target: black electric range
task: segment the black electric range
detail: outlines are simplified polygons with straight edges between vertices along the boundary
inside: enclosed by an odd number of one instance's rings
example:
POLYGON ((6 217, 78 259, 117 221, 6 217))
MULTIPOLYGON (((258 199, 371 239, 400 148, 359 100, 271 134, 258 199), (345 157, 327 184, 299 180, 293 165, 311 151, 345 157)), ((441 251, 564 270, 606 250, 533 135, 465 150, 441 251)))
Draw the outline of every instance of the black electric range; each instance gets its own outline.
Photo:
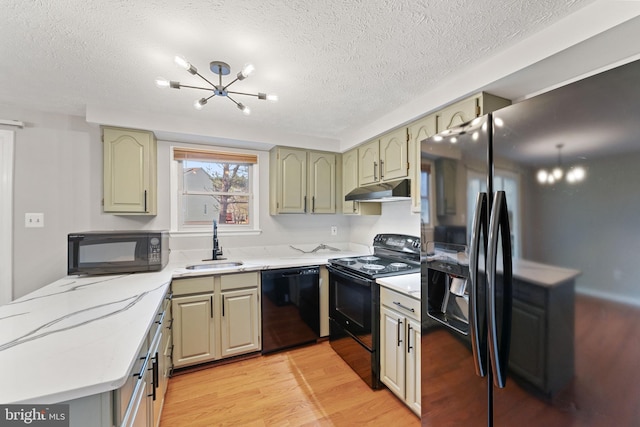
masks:
POLYGON ((345 270, 357 275, 371 279, 420 272, 420 238, 412 236, 395 234, 379 234, 374 237, 373 243, 374 253, 372 254, 353 257, 335 258, 329 260, 329 264, 336 269, 345 270))
POLYGON ((380 234, 375 236, 373 244, 374 250, 373 254, 351 257, 330 259, 328 268, 329 274, 329 301, 330 343, 332 347, 371 388, 380 388, 379 374, 380 354, 379 348, 380 312, 380 290, 376 283, 377 278, 420 272, 420 241, 418 237, 394 234, 380 234))

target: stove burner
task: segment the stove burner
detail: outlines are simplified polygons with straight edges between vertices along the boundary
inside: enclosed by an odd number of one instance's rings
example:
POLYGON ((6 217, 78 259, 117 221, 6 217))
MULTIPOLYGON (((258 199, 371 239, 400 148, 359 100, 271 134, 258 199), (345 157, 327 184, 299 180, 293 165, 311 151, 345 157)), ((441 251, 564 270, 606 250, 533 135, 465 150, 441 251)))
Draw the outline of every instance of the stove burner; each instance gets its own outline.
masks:
POLYGON ((360 260, 369 262, 371 261, 375 261, 379 260, 379 258, 374 256, 363 256, 358 258, 360 259, 360 260))
POLYGON ((409 266, 408 264, 400 262, 394 262, 390 264, 389 265, 390 269, 394 271, 398 271, 399 270, 408 268, 409 266))
POLYGON ((377 271, 385 269, 385 266, 377 264, 363 264, 362 267, 362 269, 366 270, 377 271))
POLYGON ((340 262, 347 265, 352 265, 357 263, 358 262, 356 258, 342 258, 344 259, 339 259, 340 262))

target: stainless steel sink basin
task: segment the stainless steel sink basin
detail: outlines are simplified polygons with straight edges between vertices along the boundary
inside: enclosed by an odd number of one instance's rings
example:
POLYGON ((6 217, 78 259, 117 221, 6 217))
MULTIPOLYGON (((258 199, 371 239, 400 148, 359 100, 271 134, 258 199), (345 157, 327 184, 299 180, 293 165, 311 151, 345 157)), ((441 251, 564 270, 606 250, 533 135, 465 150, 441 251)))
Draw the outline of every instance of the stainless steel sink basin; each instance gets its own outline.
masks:
POLYGON ((202 264, 190 265, 185 268, 191 270, 202 270, 231 268, 243 265, 243 262, 223 262, 219 263, 202 264))

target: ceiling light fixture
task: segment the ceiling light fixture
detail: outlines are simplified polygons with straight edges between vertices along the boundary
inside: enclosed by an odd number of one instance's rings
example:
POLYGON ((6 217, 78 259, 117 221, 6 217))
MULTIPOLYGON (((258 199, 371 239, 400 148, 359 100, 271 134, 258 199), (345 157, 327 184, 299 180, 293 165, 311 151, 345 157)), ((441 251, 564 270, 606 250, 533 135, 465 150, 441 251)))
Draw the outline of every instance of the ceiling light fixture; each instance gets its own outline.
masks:
POLYGON ((228 90, 229 86, 239 80, 243 80, 249 76, 256 68, 251 64, 246 64, 243 68, 230 83, 223 85, 221 77, 230 74, 231 68, 227 63, 219 61, 214 61, 210 62, 210 70, 219 77, 217 86, 199 73, 195 67, 180 56, 176 56, 174 60, 176 64, 183 68, 193 75, 197 75, 212 87, 205 87, 186 85, 176 81, 172 81, 162 78, 156 78, 156 85, 160 88, 172 88, 176 89, 187 88, 203 90, 211 93, 210 95, 199 99, 194 102, 194 107, 200 111, 209 100, 215 96, 222 96, 231 100, 245 115, 249 115, 251 111, 249 107, 233 99, 229 94, 250 96, 254 96, 261 100, 266 100, 274 102, 278 100, 278 96, 273 94, 258 93, 254 94, 242 92, 237 92, 228 90))
MULTIPOLYGON (((563 147, 563 144, 557 144, 556 147, 558 150, 558 159, 556 167, 549 171, 545 169, 540 169, 537 174, 537 179, 540 184, 547 184, 551 185, 561 180, 564 175, 564 171, 562 167, 562 160, 561 151, 563 147)), ((583 181, 586 175, 584 168, 577 166, 569 168, 566 177, 567 182, 572 184, 583 181)))

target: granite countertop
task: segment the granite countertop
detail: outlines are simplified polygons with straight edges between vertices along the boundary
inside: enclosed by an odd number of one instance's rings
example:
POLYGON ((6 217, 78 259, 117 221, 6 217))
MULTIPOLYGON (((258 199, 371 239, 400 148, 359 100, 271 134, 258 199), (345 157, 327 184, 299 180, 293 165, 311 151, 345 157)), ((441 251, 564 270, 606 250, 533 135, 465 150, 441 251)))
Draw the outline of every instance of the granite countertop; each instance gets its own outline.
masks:
MULTIPOLYGON (((243 265, 224 269, 186 270, 188 264, 201 264, 211 251, 172 251, 168 265, 161 272, 95 276, 68 276, 0 307, 0 404, 17 403, 56 403, 117 389, 124 384, 173 278, 179 278, 310 265, 325 265, 330 258, 369 254, 369 248, 356 246, 334 251, 323 250, 310 254, 284 247, 225 250, 228 261, 242 261, 243 265)), ((301 249, 308 251, 314 249, 312 245, 301 249)))

